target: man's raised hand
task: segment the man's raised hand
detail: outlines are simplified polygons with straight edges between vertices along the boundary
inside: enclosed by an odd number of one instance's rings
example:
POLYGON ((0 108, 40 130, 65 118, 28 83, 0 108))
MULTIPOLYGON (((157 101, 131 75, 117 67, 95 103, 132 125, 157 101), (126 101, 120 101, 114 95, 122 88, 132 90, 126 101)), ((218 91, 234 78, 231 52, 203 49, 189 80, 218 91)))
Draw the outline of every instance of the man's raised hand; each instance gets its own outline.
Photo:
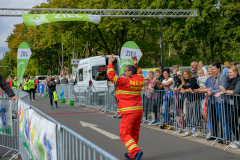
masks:
POLYGON ((114 59, 113 56, 115 54, 113 54, 109 57, 108 62, 108 64, 111 64, 116 60, 116 56, 114 59))
POLYGON ((136 67, 138 62, 136 57, 132 57, 133 63, 136 67))

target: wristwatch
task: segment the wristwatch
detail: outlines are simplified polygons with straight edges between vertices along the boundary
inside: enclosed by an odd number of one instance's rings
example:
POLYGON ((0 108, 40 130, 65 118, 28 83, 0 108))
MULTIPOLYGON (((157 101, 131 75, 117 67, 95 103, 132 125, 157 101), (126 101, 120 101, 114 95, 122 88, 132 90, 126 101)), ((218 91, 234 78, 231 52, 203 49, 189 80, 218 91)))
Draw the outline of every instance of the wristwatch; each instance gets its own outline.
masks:
POLYGON ((224 93, 226 94, 227 90, 226 89, 224 93))

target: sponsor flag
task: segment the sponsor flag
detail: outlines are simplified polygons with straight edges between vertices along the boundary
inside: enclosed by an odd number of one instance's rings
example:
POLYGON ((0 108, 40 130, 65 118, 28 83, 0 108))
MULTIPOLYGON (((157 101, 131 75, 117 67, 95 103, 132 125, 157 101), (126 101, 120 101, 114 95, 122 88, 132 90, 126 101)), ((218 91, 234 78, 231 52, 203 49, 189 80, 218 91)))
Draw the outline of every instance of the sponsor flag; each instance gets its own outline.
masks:
POLYGON ((79 14, 78 14, 24 14, 22 15, 24 23, 27 27, 32 27, 47 23, 63 21, 83 21, 90 22, 95 24, 99 24, 101 20, 101 17, 98 15, 79 14))
MULTIPOLYGON (((29 45, 25 42, 22 42, 19 46, 18 50, 17 59, 17 79, 18 89, 19 91, 19 86, 20 84, 28 64, 30 58, 32 53, 31 52, 29 45)), ((17 95, 18 97, 18 93, 17 91, 17 95)))
POLYGON ((140 49, 136 43, 132 41, 129 41, 125 43, 124 44, 121 50, 120 59, 120 74, 124 73, 125 67, 128 65, 133 65, 132 61, 132 57, 137 57, 138 62, 139 61, 142 55, 142 53, 140 49))

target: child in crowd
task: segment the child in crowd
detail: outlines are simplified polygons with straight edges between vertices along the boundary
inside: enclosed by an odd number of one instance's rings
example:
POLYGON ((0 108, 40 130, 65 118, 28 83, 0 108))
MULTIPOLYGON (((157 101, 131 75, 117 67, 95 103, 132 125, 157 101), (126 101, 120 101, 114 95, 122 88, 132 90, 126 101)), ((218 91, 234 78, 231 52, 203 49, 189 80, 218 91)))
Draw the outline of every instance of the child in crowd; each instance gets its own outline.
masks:
POLYGON ((203 69, 199 69, 197 72, 198 75, 197 82, 200 88, 201 87, 202 87, 206 81, 208 77, 205 77, 204 74, 204 70, 203 69))
MULTIPOLYGON (((199 69, 197 73, 198 75, 197 82, 200 88, 203 86, 204 86, 205 83, 208 78, 209 77, 204 76, 204 71, 203 69, 199 69)), ((202 115, 205 115, 205 112, 204 107, 207 103, 206 99, 207 100, 206 98, 205 100, 206 94, 199 93, 199 95, 201 98, 201 111, 202 115)))

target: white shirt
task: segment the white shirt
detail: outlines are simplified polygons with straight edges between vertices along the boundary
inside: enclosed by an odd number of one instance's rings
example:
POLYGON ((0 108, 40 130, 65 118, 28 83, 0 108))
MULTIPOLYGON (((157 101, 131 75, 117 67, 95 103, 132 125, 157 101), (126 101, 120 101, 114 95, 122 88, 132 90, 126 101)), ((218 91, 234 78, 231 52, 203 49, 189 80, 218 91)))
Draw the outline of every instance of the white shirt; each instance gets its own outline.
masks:
POLYGON ((207 70, 204 66, 200 69, 203 69, 204 73, 205 76, 207 74, 207 70))
POLYGON ((174 82, 173 78, 169 78, 168 80, 165 79, 161 82, 165 84, 165 86, 168 82, 172 81, 173 83, 169 86, 170 90, 173 90, 174 88, 174 82))

